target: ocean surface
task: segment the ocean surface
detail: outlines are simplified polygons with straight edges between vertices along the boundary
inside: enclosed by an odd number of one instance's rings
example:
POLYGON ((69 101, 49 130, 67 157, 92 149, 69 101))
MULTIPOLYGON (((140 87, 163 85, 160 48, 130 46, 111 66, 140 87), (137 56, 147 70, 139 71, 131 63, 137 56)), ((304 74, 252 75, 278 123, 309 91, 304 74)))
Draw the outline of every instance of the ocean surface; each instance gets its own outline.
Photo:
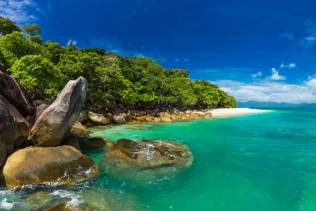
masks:
POLYGON ((184 211, 199 210, 224 211, 316 211, 316 110, 285 109, 283 110, 274 110, 268 113, 256 114, 225 118, 215 118, 182 122, 115 126, 107 129, 97 128, 92 131, 92 136, 101 136, 110 140, 114 140, 122 138, 138 139, 170 140, 189 145, 195 158, 191 167, 176 174, 151 181, 142 183, 126 180, 117 175, 110 175, 104 171, 103 151, 93 151, 87 152, 101 167, 101 175, 93 181, 87 182, 70 188, 58 187, 25 187, 19 190, 0 190, 0 209, 24 210, 31 209, 32 204, 27 199, 39 190, 47 192, 56 199, 68 196, 73 204, 82 203, 83 200, 91 199, 98 203, 93 194, 105 197, 111 201, 112 210, 175 210, 184 211), (84 193, 89 196, 83 197, 84 193))

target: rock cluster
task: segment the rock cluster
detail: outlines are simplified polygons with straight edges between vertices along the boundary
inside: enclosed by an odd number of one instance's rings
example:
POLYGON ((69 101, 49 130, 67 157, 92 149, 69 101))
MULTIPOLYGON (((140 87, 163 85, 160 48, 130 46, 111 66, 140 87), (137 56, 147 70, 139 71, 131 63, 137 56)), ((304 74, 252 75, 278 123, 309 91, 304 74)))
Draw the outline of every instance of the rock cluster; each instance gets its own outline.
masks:
POLYGON ((209 118, 212 116, 211 112, 207 111, 201 111, 189 110, 184 112, 180 111, 167 112, 151 113, 140 115, 133 115, 130 121, 128 122, 133 123, 152 122, 170 122, 174 121, 191 120, 196 119, 209 118))
POLYGON ((98 168, 94 161, 80 152, 80 141, 86 139, 88 134, 86 129, 80 122, 76 122, 79 116, 85 101, 87 86, 87 81, 81 77, 75 80, 69 81, 53 103, 49 106, 42 104, 36 107, 27 93, 26 89, 18 83, 15 79, 4 72, 0 70, 0 166, 3 166, 3 179, 6 186, 13 187, 29 184, 38 184, 54 182, 65 184, 87 179, 95 176, 98 172, 98 168), (78 140, 77 144, 72 140, 78 140))
POLYGON ((210 110, 201 111, 193 110, 188 110, 184 112, 176 110, 171 112, 156 112, 148 111, 150 112, 143 111, 133 112, 114 114, 115 115, 110 114, 104 115, 92 112, 88 112, 88 123, 93 125, 102 126, 108 125, 112 123, 115 124, 124 124, 126 123, 135 124, 147 122, 168 122, 179 121, 199 119, 208 118, 212 117, 212 114, 210 110))

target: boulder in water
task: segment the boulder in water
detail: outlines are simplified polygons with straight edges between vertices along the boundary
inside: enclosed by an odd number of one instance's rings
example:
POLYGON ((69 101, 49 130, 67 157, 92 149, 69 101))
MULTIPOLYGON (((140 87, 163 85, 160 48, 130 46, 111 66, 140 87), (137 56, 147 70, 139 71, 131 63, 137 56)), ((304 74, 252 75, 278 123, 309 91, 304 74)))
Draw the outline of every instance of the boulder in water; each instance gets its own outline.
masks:
POLYGON ((192 164, 193 158, 192 153, 186 145, 165 141, 151 141, 147 140, 139 141, 134 141, 126 139, 122 139, 114 143, 108 142, 107 144, 104 161, 106 168, 109 173, 113 173, 120 176, 129 177, 133 179, 141 178, 141 176, 148 176, 148 180, 156 177, 168 175, 169 173, 173 173, 182 168, 188 167, 192 164))
POLYGON ((67 210, 74 211, 122 211, 120 210, 129 211, 139 211, 146 210, 143 205, 137 202, 133 196, 129 194, 107 189, 95 190, 76 191, 66 190, 61 189, 59 190, 54 190, 53 192, 43 191, 39 191, 32 194, 27 198, 25 203, 27 207, 33 210, 58 211, 63 211, 67 210))
POLYGON ((86 96, 87 86, 87 80, 80 76, 77 80, 73 80, 69 81, 62 91, 58 96, 54 102, 39 116, 31 130, 30 134, 28 138, 35 146, 42 146, 51 147, 60 145, 60 144, 64 137, 69 131, 74 123, 77 119, 84 104, 86 96))
POLYGON ((12 187, 30 184, 43 184, 47 183, 68 184, 72 184, 76 182, 89 179, 97 175, 99 169, 92 159, 84 155, 78 150, 70 146, 60 146, 58 147, 29 147, 17 151, 10 156, 5 163, 3 170, 3 175, 4 181, 7 187, 12 187))

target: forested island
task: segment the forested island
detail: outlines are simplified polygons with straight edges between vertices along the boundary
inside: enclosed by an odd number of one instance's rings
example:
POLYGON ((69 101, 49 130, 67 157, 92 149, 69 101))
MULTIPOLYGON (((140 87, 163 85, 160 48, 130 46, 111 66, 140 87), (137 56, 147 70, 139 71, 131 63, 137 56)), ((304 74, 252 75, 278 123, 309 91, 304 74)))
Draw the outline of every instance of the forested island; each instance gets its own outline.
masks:
POLYGON ((131 110, 150 110, 167 111, 174 108, 181 110, 226 107, 236 107, 236 100, 216 86, 205 80, 190 80, 188 70, 178 69, 169 69, 163 67, 150 58, 122 56, 99 48, 78 48, 72 44, 65 47, 53 41, 44 41, 40 35, 40 27, 36 24, 30 24, 19 28, 13 21, 0 17, 0 63, 7 72, 12 75, 30 91, 33 100, 52 101, 68 81, 82 76, 87 79, 89 85, 85 109, 102 113, 111 112, 111 113, 124 112, 131 110))

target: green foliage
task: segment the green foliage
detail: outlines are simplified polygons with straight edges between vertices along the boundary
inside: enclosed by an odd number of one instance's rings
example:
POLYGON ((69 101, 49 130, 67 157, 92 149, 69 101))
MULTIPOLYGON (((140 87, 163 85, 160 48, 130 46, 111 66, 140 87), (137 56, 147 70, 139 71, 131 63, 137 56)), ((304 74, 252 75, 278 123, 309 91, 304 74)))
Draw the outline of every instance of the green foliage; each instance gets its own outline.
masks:
POLYGON ((16 30, 11 31, 4 36, 0 37, 0 62, 6 65, 11 73, 43 99, 51 99, 59 92, 67 81, 82 76, 88 80, 89 84, 87 96, 87 107, 92 110, 103 112, 124 111, 134 109, 157 109, 164 110, 173 108, 184 109, 226 107, 236 107, 236 100, 214 85, 206 81, 194 81, 189 78, 189 71, 181 69, 168 69, 161 66, 151 59, 143 57, 122 57, 112 52, 108 52, 102 49, 96 48, 91 48, 79 49, 73 44, 64 47, 53 41, 48 41, 42 44, 42 38, 38 35, 41 29, 36 25, 32 24, 24 27, 25 36, 16 30))
POLYGON ((42 44, 43 40, 41 36, 37 35, 33 35, 35 36, 31 36, 30 39, 31 41, 39 44, 42 44))
POLYGON ((2 17, 0 17, 0 35, 4 35, 9 34, 13 32, 17 31, 19 32, 20 30, 18 26, 17 27, 16 23, 6 18, 2 17))
POLYGON ((11 69, 12 74, 16 76, 16 78, 20 80, 23 84, 32 90, 40 93, 43 97, 47 97, 52 96, 58 93, 62 87, 64 81, 63 76, 58 69, 49 59, 45 58, 40 55, 28 55, 23 57, 15 62, 11 69))
POLYGON ((3 55, 9 65, 9 67, 12 66, 15 61, 20 58, 26 55, 43 55, 47 56, 48 53, 46 49, 41 45, 30 40, 25 38, 22 33, 18 32, 14 32, 1 37, 0 38, 0 51, 3 55))

